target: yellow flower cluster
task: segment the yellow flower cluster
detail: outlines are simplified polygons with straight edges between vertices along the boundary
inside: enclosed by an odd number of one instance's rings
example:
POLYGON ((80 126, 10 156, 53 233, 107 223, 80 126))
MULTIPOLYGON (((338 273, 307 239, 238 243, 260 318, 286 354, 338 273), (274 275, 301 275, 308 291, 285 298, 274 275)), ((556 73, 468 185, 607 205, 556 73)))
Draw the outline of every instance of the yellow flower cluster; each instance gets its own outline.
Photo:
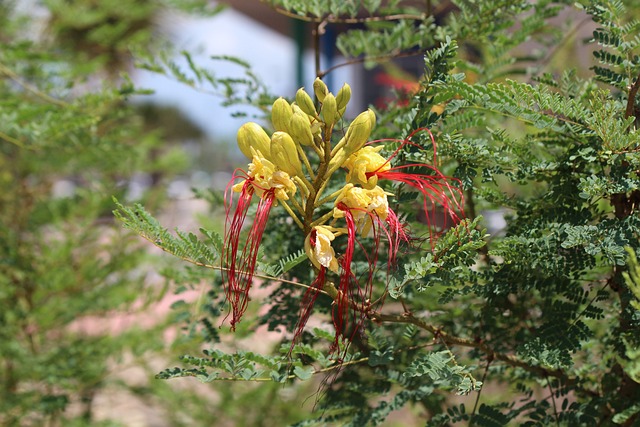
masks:
MULTIPOLYGON (((302 88, 296 92, 295 102, 290 103, 282 98, 277 99, 272 106, 271 120, 275 131, 270 137, 260 125, 252 122, 244 124, 238 131, 237 140, 240 150, 250 161, 247 176, 255 194, 261 197, 274 197, 276 201, 281 203, 297 224, 307 235, 306 242, 307 256, 318 269, 322 266, 334 272, 338 272, 338 264, 331 243, 345 228, 333 228, 337 220, 344 217, 344 212, 337 208, 338 204, 351 210, 360 234, 368 237, 373 226, 371 214, 383 220, 387 218, 388 210, 387 194, 377 184, 377 176, 366 177, 368 173, 388 170, 390 166, 379 153, 381 147, 365 147, 376 121, 375 114, 370 110, 361 113, 353 120, 342 138, 336 144, 332 142, 335 125, 343 116, 351 96, 351 88, 346 83, 334 96, 320 79, 316 79, 312 87, 321 107, 317 109, 310 95, 302 88), (347 169, 347 182, 342 189, 328 196, 321 197, 334 173, 341 167, 347 169), (319 217, 315 217, 322 206, 333 201, 334 210, 319 217), (315 154, 317 161, 311 163, 309 154, 315 154)), ((233 186, 233 191, 240 192, 246 187, 244 181, 233 186)))

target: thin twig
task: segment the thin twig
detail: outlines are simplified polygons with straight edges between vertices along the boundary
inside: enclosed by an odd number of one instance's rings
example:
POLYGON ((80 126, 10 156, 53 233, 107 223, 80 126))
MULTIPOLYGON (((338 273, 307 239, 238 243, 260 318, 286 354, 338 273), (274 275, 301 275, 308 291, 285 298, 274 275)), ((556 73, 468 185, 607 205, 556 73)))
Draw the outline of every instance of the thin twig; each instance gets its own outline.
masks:
POLYGON ((547 377, 547 385, 549 389, 553 407, 554 411, 554 416, 556 421, 556 425, 559 427, 559 417, 553 389, 551 385, 551 381, 547 377))
POLYGON ((638 91, 640 87, 640 75, 636 77, 636 80, 632 86, 629 91, 628 99, 625 112, 625 118, 632 117, 630 116, 635 116, 635 99, 638 91))
POLYGON ((532 365, 520 359, 515 355, 499 353, 495 351, 486 344, 480 341, 448 335, 445 331, 414 316, 410 313, 396 314, 392 314, 372 313, 370 316, 372 320, 381 322, 408 323, 412 324, 431 333, 436 337, 448 344, 477 349, 496 360, 503 362, 513 367, 517 367, 545 378, 548 376, 560 379, 564 383, 568 385, 573 385, 580 391, 591 396, 598 396, 598 394, 590 390, 577 386, 577 379, 569 377, 565 372, 559 369, 547 369, 543 367, 532 365))
POLYGON ((422 55, 425 53, 422 51, 416 51, 414 52, 394 53, 386 55, 372 56, 367 56, 353 59, 334 65, 323 71, 318 71, 318 77, 322 78, 323 77, 336 69, 346 66, 362 63, 366 61, 384 61, 393 59, 397 58, 401 58, 422 55))
POLYGON ((470 425, 476 412, 480 399, 482 391, 483 388, 487 377, 490 366, 493 360, 493 359, 489 354, 487 357, 487 362, 481 381, 483 386, 480 390, 477 395, 471 415, 470 421, 470 425))
POLYGON ((56 105, 62 107, 68 107, 71 105, 61 100, 52 97, 41 91, 36 87, 25 82, 21 80, 19 76, 9 68, 2 64, 0 64, 0 74, 5 76, 9 78, 24 89, 42 99, 48 102, 56 105))
MULTIPOLYGON (((185 261, 198 266, 220 271, 229 271, 229 269, 221 266, 216 266, 200 262, 185 256, 180 256, 168 250, 164 247, 156 242, 152 237, 140 234, 140 236, 165 252, 169 253, 185 261)), ((311 288, 318 289, 306 284, 289 280, 268 275, 257 274, 253 274, 253 277, 267 280, 276 281, 302 287, 309 289, 311 288)), ((316 290, 320 293, 330 296, 325 290, 316 290)), ((239 274, 249 274, 248 272, 240 271, 235 272, 239 274)))
POLYGON ((29 148, 25 146, 23 142, 5 133, 0 131, 0 138, 21 148, 29 148))

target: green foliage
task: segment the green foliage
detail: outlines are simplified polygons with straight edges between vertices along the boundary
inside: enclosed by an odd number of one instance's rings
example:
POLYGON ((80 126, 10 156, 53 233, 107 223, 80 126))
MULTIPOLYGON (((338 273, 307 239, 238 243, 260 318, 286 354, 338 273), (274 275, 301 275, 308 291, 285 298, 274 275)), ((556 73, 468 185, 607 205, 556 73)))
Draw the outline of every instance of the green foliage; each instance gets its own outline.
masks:
POLYGON ((222 247, 222 238, 214 231, 200 229, 208 241, 202 242, 195 234, 176 231, 176 237, 160 226, 159 222, 147 212, 139 203, 132 208, 127 208, 123 206, 114 199, 118 210, 114 211, 114 216, 123 222, 124 227, 135 232, 163 250, 194 264, 211 268, 216 262, 222 247))
MULTIPOLYGON (((237 57, 225 55, 219 56, 211 56, 211 60, 216 62, 223 61, 237 66, 239 70, 237 74, 231 77, 227 76, 218 76, 210 69, 198 65, 189 51, 181 51, 180 55, 186 62, 186 66, 175 59, 175 52, 165 49, 156 55, 144 50, 136 50, 136 64, 138 68, 165 75, 198 91, 222 98, 224 106, 249 105, 264 111, 274 98, 268 91, 258 76, 252 71, 249 63, 237 57), (238 77, 241 72, 242 77, 238 77)), ((246 113, 235 112, 233 115, 238 117, 246 115, 246 113)))
MULTIPOLYGON (((386 271, 390 259, 383 240, 375 265, 361 253, 353 262, 355 277, 372 277, 372 299, 360 307, 366 326, 353 334, 352 344, 334 343, 331 320, 337 292, 332 282, 316 294, 310 321, 320 326, 291 339, 304 308, 300 304, 316 276, 304 250, 304 234, 295 232, 280 206, 273 207, 258 256, 258 272, 247 314, 230 340, 225 327, 226 297, 218 272, 224 244, 219 225, 194 232, 169 231, 140 204, 116 205, 115 217, 129 230, 191 265, 183 269, 167 266, 162 271, 181 295, 199 289, 197 302, 175 301, 173 322, 185 328, 175 345, 182 351, 181 366, 162 370, 158 379, 194 377, 210 386, 219 384, 220 404, 198 401, 198 406, 228 409, 230 419, 255 422, 242 405, 259 408, 270 421, 300 425, 389 425, 392 412, 417 413, 425 425, 635 425, 640 419, 640 272, 636 256, 640 240, 640 153, 638 148, 639 24, 623 1, 564 2, 511 0, 481 1, 427 2, 424 8, 402 2, 268 1, 278 11, 313 24, 319 32, 326 25, 344 26, 336 47, 349 61, 370 64, 400 56, 424 55, 424 72, 407 102, 379 112, 373 139, 401 139, 418 129, 429 129, 414 135, 409 145, 389 141, 384 151, 400 163, 436 163, 464 193, 466 218, 454 226, 437 226, 439 211, 427 214, 417 192, 402 185, 382 184, 398 201, 394 209, 414 240, 400 249, 397 265, 386 271), (552 60, 572 34, 553 24, 558 13, 574 13, 578 7, 598 26, 590 43, 596 64, 588 70, 556 69, 552 60), (315 413, 286 412, 315 394, 315 413), (259 351, 252 348, 265 330, 281 332, 259 351), (498 231, 488 218, 498 213, 505 222, 498 231), (280 393, 293 392, 294 398, 275 405, 280 393), (194 356, 193 343, 208 349, 194 356)), ((125 194, 117 181, 164 163, 141 161, 158 142, 155 136, 144 134, 124 99, 137 92, 128 81, 104 91, 71 95, 75 76, 122 60, 132 45, 141 68, 168 75, 190 87, 222 97, 227 105, 250 104, 264 115, 273 97, 242 57, 214 57, 237 65, 237 76, 220 76, 185 51, 180 61, 145 44, 151 34, 146 27, 156 10, 151 2, 141 2, 115 26, 108 23, 122 12, 109 1, 94 11, 80 3, 51 2, 64 56, 55 56, 38 44, 11 37, 0 52, 1 148, 0 301, 9 310, 0 314, 0 373, 7 384, 0 399, 0 421, 12 424, 53 416, 64 421, 63 411, 85 391, 94 391, 107 376, 107 359, 127 349, 141 354, 144 346, 132 347, 136 332, 125 338, 79 336, 67 328, 75 318, 127 306, 148 290, 134 285, 141 254, 133 251, 132 241, 100 222, 125 194), (50 187, 62 176, 81 183, 72 197, 51 198, 50 187), (70 60, 79 50, 96 61, 70 60), (76 9, 77 22, 60 11, 76 9)), ((224 197, 199 192, 216 209, 224 197)), ((358 243, 368 247, 374 239, 364 238, 358 243)))
MULTIPOLYGON (((434 135, 435 147, 427 131, 416 133, 396 154, 399 163, 432 163, 456 179, 465 196, 466 218, 454 227, 437 226, 439 213, 428 214, 407 186, 389 184, 385 189, 394 193, 398 216, 408 224, 413 243, 402 248, 396 265, 383 269, 391 260, 385 250, 379 251, 376 270, 365 257, 354 259, 354 275, 370 276, 373 283, 371 306, 361 308, 368 321, 362 331, 354 331, 352 345, 334 348, 328 314, 335 310, 337 292, 331 283, 317 293, 311 316, 321 327, 290 340, 302 312, 300 303, 316 275, 305 256, 303 233, 293 233, 287 214, 277 207, 272 210, 259 254, 263 297, 253 301, 235 336, 257 338, 263 329, 281 332, 280 339, 264 352, 222 346, 224 332, 216 333, 214 325, 223 318, 223 285, 217 276, 188 270, 167 272, 183 290, 206 278, 206 293, 199 303, 213 309, 199 311, 189 330, 212 346, 203 356, 182 356, 184 366, 163 370, 158 378, 195 377, 204 382, 267 383, 303 390, 319 387, 316 412, 296 425, 390 425, 390 413, 417 407, 430 426, 466 423, 481 426, 526 425, 634 425, 639 419, 640 288, 636 256, 640 239, 640 165, 637 103, 640 71, 637 51, 640 38, 632 10, 620 1, 595 1, 575 6, 564 2, 503 0, 490 2, 455 1, 456 9, 440 14, 438 1, 419 9, 397 0, 382 7, 380 2, 278 1, 269 3, 280 11, 316 26, 358 24, 341 34, 336 46, 351 61, 369 63, 397 56, 424 55, 425 71, 407 105, 394 104, 389 111, 380 111, 374 138, 402 138, 423 127, 434 135), (552 60, 573 33, 557 25, 558 16, 580 7, 598 26, 591 42, 597 63, 591 70, 555 69, 552 60), (488 218, 497 213, 504 222, 499 231, 488 218), (454 401, 453 394, 469 395, 464 402, 454 401)), ((218 233, 202 228, 200 234, 168 231, 140 206, 118 206, 116 216, 128 227, 162 249, 209 272, 217 269, 224 243, 218 233)), ((243 77, 226 79, 202 68, 185 52, 186 69, 160 55, 148 55, 140 60, 145 68, 168 74, 191 87, 207 87, 230 103, 250 103, 265 112, 270 97, 243 59, 233 58, 243 77)), ((176 303, 179 321, 189 324, 187 302, 176 303)), ((69 125, 71 134, 96 118, 88 115, 69 125)), ((389 142, 384 151, 393 153, 401 144, 389 142)), ((373 241, 364 237, 360 243, 368 247, 373 241)), ((218 206, 222 197, 207 199, 218 206)))
POLYGON ((163 295, 165 287, 148 287, 142 266, 148 263, 148 254, 140 248, 138 239, 125 232, 112 219, 113 197, 128 198, 128 186, 135 174, 153 174, 157 184, 145 194, 147 203, 163 201, 162 183, 176 172, 185 155, 163 147, 159 131, 149 132, 140 113, 126 101, 138 92, 126 76, 117 77, 128 62, 128 50, 136 44, 149 46, 153 20, 161 6, 159 2, 93 2, 52 0, 36 5, 45 9, 36 17, 19 2, 3 2, 0 9, 0 306, 0 424, 4 426, 68 425, 73 426, 115 425, 111 413, 108 420, 96 421, 96 398, 107 389, 131 392, 130 384, 119 384, 118 371, 123 370, 123 358, 134 359, 141 369, 148 367, 148 354, 162 352, 164 345, 160 337, 165 319, 156 319, 156 325, 135 327, 115 332, 110 317, 137 314, 163 295))

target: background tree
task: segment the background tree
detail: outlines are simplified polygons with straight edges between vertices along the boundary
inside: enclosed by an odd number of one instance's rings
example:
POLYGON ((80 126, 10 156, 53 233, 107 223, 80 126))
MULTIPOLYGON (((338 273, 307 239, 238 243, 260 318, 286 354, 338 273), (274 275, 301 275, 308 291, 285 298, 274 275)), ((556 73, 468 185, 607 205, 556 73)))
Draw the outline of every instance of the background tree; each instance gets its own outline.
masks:
MULTIPOLYGON (((150 50, 154 18, 165 5, 158 2, 50 2, 35 5, 42 14, 25 15, 27 11, 15 2, 3 2, 0 11, 0 287, 0 424, 10 426, 99 425, 94 416, 94 397, 106 387, 116 385, 112 369, 125 355, 143 367, 150 353, 163 350, 161 331, 165 324, 160 319, 154 334, 137 327, 109 337, 108 317, 117 311, 137 312, 164 293, 162 288, 148 288, 141 266, 148 257, 138 243, 113 223, 111 196, 127 197, 133 174, 146 173, 155 176, 158 186, 144 195, 147 204, 158 207, 164 199, 164 184, 188 161, 182 152, 163 146, 159 130, 147 131, 142 115, 126 101, 137 92, 123 72, 132 64, 127 50, 141 44, 150 50), (100 323, 95 332, 85 323, 100 323)), ((191 11, 196 3, 182 5, 191 11)))

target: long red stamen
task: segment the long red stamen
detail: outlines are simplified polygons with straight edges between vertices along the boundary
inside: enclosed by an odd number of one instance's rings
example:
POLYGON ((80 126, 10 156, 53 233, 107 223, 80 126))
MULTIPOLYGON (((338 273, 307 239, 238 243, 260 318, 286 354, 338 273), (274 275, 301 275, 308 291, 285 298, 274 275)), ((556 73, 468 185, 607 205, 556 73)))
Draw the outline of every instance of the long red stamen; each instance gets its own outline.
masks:
POLYGON ((339 341, 350 341, 345 335, 350 324, 349 311, 349 307, 350 295, 352 288, 357 287, 351 269, 351 265, 353 257, 355 245, 356 225, 352 214, 346 205, 340 203, 337 207, 344 211, 345 219, 347 226, 347 246, 340 263, 342 268, 342 271, 338 288, 338 294, 333 304, 332 317, 336 334, 335 340, 331 348, 331 354, 339 349, 339 341))
POLYGON ((368 313, 373 291, 373 280, 377 265, 380 240, 380 229, 384 229, 388 237, 392 234, 383 226, 384 222, 375 214, 359 208, 350 208, 343 203, 338 203, 337 208, 343 211, 347 229, 347 247, 341 261, 342 272, 338 289, 338 295, 334 303, 334 308, 332 312, 332 318, 336 332, 335 340, 331 348, 332 353, 338 352, 340 342, 344 343, 343 354, 338 355, 338 360, 341 360, 357 333, 361 333, 364 322, 368 313), (364 211, 372 221, 372 229, 373 247, 368 250, 357 237, 357 227, 352 210, 364 211), (351 268, 356 242, 367 259, 368 267, 365 274, 366 278, 358 278, 351 268))
POLYGON ((254 191, 251 178, 245 180, 231 222, 229 217, 233 201, 231 196, 227 204, 227 193, 233 181, 229 185, 225 194, 225 207, 227 219, 225 230, 225 242, 222 255, 223 264, 223 280, 226 284, 225 291, 226 297, 231 306, 231 328, 235 330, 235 325, 239 322, 247 307, 248 301, 248 294, 251 286, 256 265, 259 246, 264 232, 270 211, 275 199, 274 190, 265 192, 260 199, 256 215, 240 255, 240 236, 247 214, 254 191))
POLYGON ((406 230, 404 225, 397 216, 397 215, 390 207, 388 210, 386 222, 389 230, 383 228, 387 234, 388 246, 389 246, 388 253, 388 269, 395 267, 397 260, 397 254, 402 243, 410 243, 410 238, 406 230))
POLYGON ((294 331, 291 347, 289 351, 289 357, 291 353, 295 345, 299 340, 311 314, 316 300, 321 290, 323 289, 326 278, 326 267, 322 266, 320 269, 317 277, 311 285, 305 292, 302 299, 299 319, 294 331))
POLYGON ((435 175, 430 175, 402 172, 402 170, 418 166, 424 167, 429 165, 415 164, 397 166, 385 172, 377 173, 378 178, 402 182, 418 190, 423 196, 424 201, 423 204, 429 225, 431 225, 429 212, 434 213, 437 206, 441 206, 446 214, 445 219, 445 226, 447 217, 451 219, 455 225, 464 217, 462 205, 463 197, 462 190, 458 187, 454 187, 449 184, 450 180, 460 182, 457 179, 445 176, 440 173, 433 166, 428 168, 437 171, 435 175), (427 199, 432 204, 431 209, 428 208, 427 199))
POLYGON ((380 179, 384 179, 402 182, 414 188, 422 194, 424 211, 431 236, 430 242, 433 249, 436 234, 433 229, 433 219, 437 213, 437 207, 440 206, 445 211, 441 227, 446 228, 450 219, 454 225, 464 219, 463 196, 459 179, 443 175, 441 171, 435 166, 420 163, 397 166, 386 170, 382 169, 407 145, 421 147, 410 139, 419 132, 427 131, 432 142, 434 165, 437 161, 437 154, 435 138, 429 129, 421 128, 412 132, 391 155, 384 164, 374 171, 366 174, 367 178, 375 175, 380 179), (404 172, 405 169, 416 169, 415 168, 430 169, 434 174, 424 174, 404 172), (451 182, 457 182, 457 186, 450 185, 451 182))

